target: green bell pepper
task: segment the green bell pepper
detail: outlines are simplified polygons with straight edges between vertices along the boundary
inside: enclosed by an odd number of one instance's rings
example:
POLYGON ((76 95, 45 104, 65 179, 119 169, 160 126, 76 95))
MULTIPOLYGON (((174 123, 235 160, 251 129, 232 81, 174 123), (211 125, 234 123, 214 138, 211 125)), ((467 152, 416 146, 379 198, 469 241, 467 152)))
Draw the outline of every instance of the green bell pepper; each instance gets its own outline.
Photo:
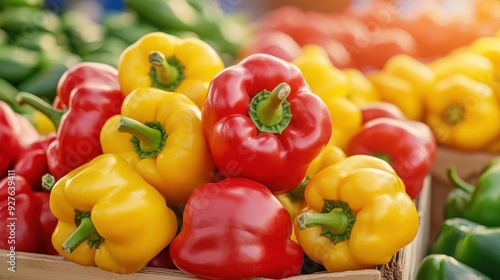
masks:
POLYGON ((15 86, 22 81, 28 77, 38 69, 40 62, 40 54, 36 51, 30 50, 25 48, 9 45, 0 45, 0 78, 6 80, 15 86))
MULTIPOLYGON (((494 279, 499 279, 500 275, 500 228, 477 228, 465 234, 465 235, 457 244, 454 257, 459 261, 477 270, 494 279)), ((494 210, 493 211, 498 215, 498 211, 494 210)))
POLYGON ((457 243, 469 232, 477 228, 485 228, 485 227, 477 223, 461 218, 451 218, 443 221, 439 229, 435 239, 430 249, 430 254, 444 254, 450 256, 454 256, 457 243))
MULTIPOLYGON (((462 190, 463 202, 464 204, 462 217, 469 220, 483 225, 489 227, 500 227, 500 185, 497 184, 500 182, 500 164, 491 164, 484 172, 480 174, 474 186, 460 179, 452 166, 448 170, 448 176, 453 185, 462 190)), ((447 207, 451 207, 451 204, 444 206, 447 207)), ((451 195, 455 195, 457 194, 452 192, 451 195)), ((450 197, 449 201, 453 201, 450 197)), ((445 210, 445 212, 451 210, 445 210)))
POLYGON ((453 257, 441 254, 433 254, 425 257, 422 261, 417 271, 416 280, 458 280, 456 279, 465 280, 490 280, 490 278, 477 270, 458 261, 453 257))

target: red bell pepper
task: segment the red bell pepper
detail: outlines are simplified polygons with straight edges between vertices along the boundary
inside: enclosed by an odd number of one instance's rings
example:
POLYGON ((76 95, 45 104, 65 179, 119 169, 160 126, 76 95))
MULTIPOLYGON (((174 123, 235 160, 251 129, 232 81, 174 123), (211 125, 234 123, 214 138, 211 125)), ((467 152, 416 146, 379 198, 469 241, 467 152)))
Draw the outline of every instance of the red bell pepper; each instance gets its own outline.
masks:
POLYGON ((202 109, 202 120, 209 148, 217 168, 228 177, 242 177, 254 180, 265 185, 274 193, 285 193, 299 185, 305 175, 309 163, 318 155, 328 142, 332 133, 330 116, 327 107, 319 97, 311 92, 298 68, 289 62, 267 54, 253 54, 237 64, 227 68, 220 72, 211 82, 205 103, 202 109))
POLYGON ((56 254, 55 250, 52 245, 51 238, 52 233, 58 220, 52 214, 49 209, 49 193, 45 192, 33 192, 26 179, 19 175, 15 174, 11 174, 0 181, 0 200, 2 203, 0 206, 0 218, 4 224, 0 229, 0 235, 4 237, 0 241, 0 248, 8 250, 49 254, 56 254))
POLYGON ((30 145, 34 142, 37 141, 40 136, 38 132, 35 128, 26 118, 19 114, 15 113, 7 103, 0 101, 0 178, 7 176, 7 171, 12 168, 12 166, 18 157, 21 150, 30 145))
POLYGON ((346 150, 346 154, 350 156, 358 154, 362 154, 375 156, 385 160, 392 166, 405 185, 406 191, 411 198, 415 198, 419 195, 422 188, 424 179, 430 172, 436 156, 436 142, 431 130, 426 124, 417 121, 388 118, 376 118, 364 124, 361 129, 351 140, 346 150))
POLYGON ((42 176, 49 172, 46 152, 49 144, 53 142, 56 137, 55 132, 45 136, 41 136, 38 140, 22 148, 13 164, 13 170, 15 170, 16 174, 25 178, 34 191, 42 191, 42 176))
POLYGON ((88 162, 102 152, 100 141, 100 131, 106 120, 114 115, 119 114, 124 97, 118 82, 117 69, 105 64, 89 62, 84 62, 75 65, 68 69, 59 80, 57 96, 59 100, 54 106, 67 107, 67 110, 56 110, 47 103, 33 95, 24 93, 17 94, 19 102, 29 104, 48 116, 57 128, 57 138, 47 147, 47 159, 50 172, 57 180, 72 170, 88 162))
POLYGON ((374 119, 383 117, 399 119, 408 119, 399 108, 395 105, 391 103, 387 102, 380 101, 378 102, 372 102, 361 106, 362 120, 362 125, 374 119))
POLYGON ((192 194, 188 200, 183 214, 183 228, 170 245, 170 255, 175 265, 183 272, 203 279, 246 279, 254 277, 283 278, 297 275, 301 272, 304 256, 300 245, 290 239, 292 231, 292 223, 288 212, 265 186, 254 181, 242 178, 229 178, 217 183, 209 183, 199 186, 192 194))

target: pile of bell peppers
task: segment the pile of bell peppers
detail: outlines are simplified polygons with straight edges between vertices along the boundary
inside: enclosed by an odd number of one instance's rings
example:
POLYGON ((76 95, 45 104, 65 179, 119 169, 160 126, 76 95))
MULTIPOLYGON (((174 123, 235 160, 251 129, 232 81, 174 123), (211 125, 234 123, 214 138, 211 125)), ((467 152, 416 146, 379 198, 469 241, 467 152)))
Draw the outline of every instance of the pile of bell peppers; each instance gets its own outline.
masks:
MULTIPOLYGON (((284 278, 301 274, 306 257, 329 272, 374 268, 389 263, 394 255, 414 239, 420 223, 417 209, 413 200, 419 193, 428 165, 433 159, 433 140, 429 132, 401 116, 401 112, 372 113, 372 122, 383 120, 386 125, 399 120, 403 125, 413 149, 425 153, 426 162, 409 162, 408 153, 401 154, 403 169, 387 158, 369 153, 347 153, 350 145, 365 146, 352 140, 367 129, 369 110, 362 107, 379 99, 368 78, 355 69, 340 70, 334 67, 321 47, 312 45, 300 50, 302 54, 291 62, 266 54, 249 55, 235 65, 225 66, 221 57, 210 45, 197 38, 180 38, 168 33, 152 32, 140 38, 121 53, 116 67, 100 63, 81 62, 68 69, 59 80, 56 97, 51 104, 29 93, 17 93, 16 100, 20 105, 33 107, 47 116, 54 124, 55 132, 36 142, 18 143, 11 128, 2 130, 10 146, 6 147, 9 165, 5 170, 4 189, 14 185, 20 200, 33 196, 25 191, 28 182, 49 200, 29 205, 50 211, 52 228, 38 237, 51 240, 49 248, 66 259, 84 266, 96 266, 104 270, 122 274, 134 273, 149 265, 174 267, 190 275, 206 279, 284 278), (27 163, 20 163, 24 154, 39 155, 46 167, 24 181, 20 175, 27 163), (404 168, 418 168, 418 174, 408 177, 404 168), (30 152, 17 153, 15 148, 27 145, 30 152), (7 171, 10 167, 17 171, 15 179, 7 171)), ((48 215, 38 218, 30 216, 25 222, 31 226, 48 224, 48 215)), ((391 127, 380 129, 391 133, 391 127)))
POLYGON ((500 233, 500 221, 499 217, 494 209, 500 205, 500 200, 497 183, 500 177, 500 157, 494 157, 484 165, 474 184, 469 183, 461 179, 452 165, 448 170, 448 176, 451 183, 455 188, 447 196, 444 212, 444 219, 437 234, 430 247, 429 254, 422 262, 419 267, 417 279, 442 279, 442 275, 457 276, 469 275, 475 279, 497 279, 500 272, 498 265, 500 261, 500 245, 499 241, 500 233))

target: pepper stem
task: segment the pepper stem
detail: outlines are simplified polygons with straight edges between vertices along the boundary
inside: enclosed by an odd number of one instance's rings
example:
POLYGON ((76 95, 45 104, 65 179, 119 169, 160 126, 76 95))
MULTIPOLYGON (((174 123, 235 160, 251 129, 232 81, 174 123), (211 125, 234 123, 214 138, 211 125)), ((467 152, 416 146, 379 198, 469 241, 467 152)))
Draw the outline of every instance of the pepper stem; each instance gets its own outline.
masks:
POLYGON ((372 154, 372 156, 376 157, 385 161, 390 164, 391 164, 391 157, 385 153, 374 153, 376 154, 372 154))
POLYGON ((291 112, 290 105, 285 99, 290 95, 291 89, 289 85, 283 82, 277 85, 271 92, 264 90, 253 97, 249 107, 249 115, 258 129, 262 132, 280 133, 287 127, 291 120, 291 112))
POLYGON ((475 187, 467 182, 460 178, 456 171, 455 167, 451 166, 447 169, 447 175, 451 183, 456 187, 463 190, 464 191, 469 194, 473 192, 475 187))
POLYGON ((23 92, 17 94, 16 101, 21 105, 27 104, 32 107, 39 111, 49 118, 49 119, 54 125, 57 129, 59 127, 60 121, 64 113, 63 111, 57 110, 51 107, 51 105, 42 99, 32 94, 23 92))
POLYGON ((287 194, 292 200, 293 201, 303 200, 304 198, 304 192, 307 185, 310 180, 310 178, 306 176, 305 176, 301 183, 295 188, 293 189, 289 192, 287 194))
POLYGON ((156 51, 152 51, 149 55, 149 61, 156 72, 156 80, 160 83, 166 85, 170 84, 177 80, 179 75, 179 72, 177 68, 169 64, 163 53, 156 51))
POLYGON ((462 104, 458 103, 455 103, 448 107, 443 113, 442 117, 445 123, 447 123, 451 125, 456 125, 461 122, 464 117, 465 113, 465 110, 462 104))
POLYGON ((308 212, 302 213, 297 217, 298 227, 302 230, 311 227, 322 227, 323 231, 321 235, 327 237, 335 244, 350 238, 351 229, 355 221, 355 215, 345 202, 330 200, 326 200, 322 212, 323 213, 312 213, 308 212))
POLYGON ((140 157, 153 157, 157 155, 164 148, 166 141, 166 135, 164 130, 162 126, 157 122, 147 122, 145 125, 133 119, 126 117, 121 117, 118 127, 118 131, 128 133, 133 135, 131 141, 134 145, 135 150, 140 157))
POLYGON ((77 228, 71 235, 63 244, 62 247, 63 251, 69 254, 73 252, 81 243, 87 241, 90 247, 98 247, 102 241, 102 237, 99 235, 92 222, 90 216, 88 216, 81 219, 79 224, 77 228))
POLYGON ((42 176, 42 189, 49 192, 51 191, 56 182, 55 177, 52 175, 48 173, 46 173, 46 174, 42 176))

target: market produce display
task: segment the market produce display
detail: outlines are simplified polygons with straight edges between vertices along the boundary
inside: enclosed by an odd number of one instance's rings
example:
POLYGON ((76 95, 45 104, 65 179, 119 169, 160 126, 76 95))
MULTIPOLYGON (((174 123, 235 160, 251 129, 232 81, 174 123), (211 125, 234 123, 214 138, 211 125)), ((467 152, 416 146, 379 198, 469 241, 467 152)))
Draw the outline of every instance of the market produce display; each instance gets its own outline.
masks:
POLYGON ((499 193, 500 153, 500 22, 493 11, 500 11, 498 0, 479 0, 475 7, 474 20, 462 20, 424 9, 417 17, 409 17, 388 1, 374 1, 368 14, 351 7, 333 14, 286 5, 272 10, 250 23, 242 14, 226 12, 216 2, 193 0, 126 0, 121 11, 105 12, 98 19, 77 9, 53 9, 40 0, 4 0, 0 4, 0 188, 2 228, 0 250, 58 256, 85 269, 91 267, 114 275, 139 273, 147 267, 178 270, 187 277, 214 279, 286 278, 309 273, 332 273, 389 269, 405 270, 396 259, 417 240, 425 240, 425 218, 418 207, 424 187, 429 184, 439 149, 492 155, 473 183, 460 178, 455 166, 448 166, 449 184, 455 187, 443 200, 444 219, 434 240, 414 275, 416 279, 498 279, 500 259, 499 193), (430 29, 426 37, 419 24, 430 29))

